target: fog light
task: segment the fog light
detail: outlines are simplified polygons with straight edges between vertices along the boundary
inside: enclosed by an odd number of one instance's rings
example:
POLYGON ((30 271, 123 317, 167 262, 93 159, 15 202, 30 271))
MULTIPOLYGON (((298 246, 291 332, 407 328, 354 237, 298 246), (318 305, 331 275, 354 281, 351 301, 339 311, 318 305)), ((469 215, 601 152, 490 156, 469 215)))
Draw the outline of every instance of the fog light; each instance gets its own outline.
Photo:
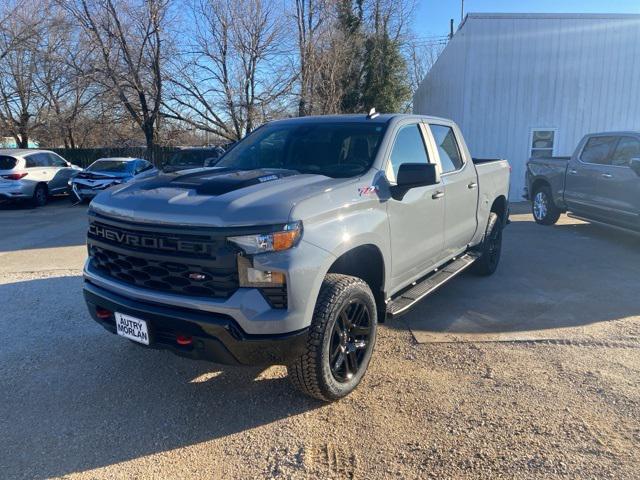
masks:
POLYGON ((258 270, 254 268, 247 268, 247 279, 249 283, 264 283, 283 284, 285 280, 284 274, 281 272, 264 271, 258 270))
POLYGON ((264 270, 260 270, 253 267, 251 260, 244 256, 238 256, 238 266, 240 285, 242 287, 256 288, 267 287, 276 287, 286 285, 286 278, 284 273, 275 271, 264 270))

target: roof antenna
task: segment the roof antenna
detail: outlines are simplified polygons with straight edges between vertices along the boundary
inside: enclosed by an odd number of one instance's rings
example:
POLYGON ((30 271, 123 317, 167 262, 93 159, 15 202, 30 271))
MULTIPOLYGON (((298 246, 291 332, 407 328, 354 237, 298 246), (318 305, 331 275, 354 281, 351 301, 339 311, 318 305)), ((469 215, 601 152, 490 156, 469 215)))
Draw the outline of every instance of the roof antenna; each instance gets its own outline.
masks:
POLYGON ((367 116, 367 119, 373 119, 380 115, 378 114, 380 113, 376 112, 375 108, 371 108, 367 116))

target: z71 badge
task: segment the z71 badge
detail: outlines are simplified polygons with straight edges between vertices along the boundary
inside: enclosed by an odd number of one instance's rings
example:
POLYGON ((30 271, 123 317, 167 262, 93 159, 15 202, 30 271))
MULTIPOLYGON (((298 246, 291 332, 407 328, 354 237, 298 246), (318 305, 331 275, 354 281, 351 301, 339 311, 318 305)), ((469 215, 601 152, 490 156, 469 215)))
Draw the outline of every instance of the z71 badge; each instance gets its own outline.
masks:
POLYGON ((376 194, 378 190, 378 186, 371 186, 360 187, 359 186, 358 191, 360 197, 364 196, 368 196, 376 194))

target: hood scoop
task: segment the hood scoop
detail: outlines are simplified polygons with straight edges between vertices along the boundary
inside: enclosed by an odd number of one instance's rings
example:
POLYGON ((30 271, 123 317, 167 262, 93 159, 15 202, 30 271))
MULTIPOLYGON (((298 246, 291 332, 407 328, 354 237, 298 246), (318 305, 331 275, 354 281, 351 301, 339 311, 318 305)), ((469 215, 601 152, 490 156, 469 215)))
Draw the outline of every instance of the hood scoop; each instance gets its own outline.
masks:
POLYGON ((160 175, 157 180, 145 185, 145 189, 164 187, 174 187, 195 190, 199 195, 219 196, 240 189, 276 180, 298 174, 298 172, 292 170, 270 169, 242 170, 220 168, 218 169, 206 169, 180 175, 160 175))

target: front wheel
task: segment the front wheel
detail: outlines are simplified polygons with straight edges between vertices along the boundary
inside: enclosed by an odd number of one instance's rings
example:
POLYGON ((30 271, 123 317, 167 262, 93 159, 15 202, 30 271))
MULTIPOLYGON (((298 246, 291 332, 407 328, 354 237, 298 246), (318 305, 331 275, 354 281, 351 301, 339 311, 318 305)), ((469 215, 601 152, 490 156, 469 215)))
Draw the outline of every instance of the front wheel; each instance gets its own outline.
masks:
POLYGON ((375 299, 368 285, 361 279, 346 275, 328 274, 324 280, 319 294, 310 328, 305 352, 287 367, 289 376, 294 386, 309 396, 325 401, 333 401, 344 397, 353 391, 361 381, 369 364, 376 340, 377 315, 375 299))

